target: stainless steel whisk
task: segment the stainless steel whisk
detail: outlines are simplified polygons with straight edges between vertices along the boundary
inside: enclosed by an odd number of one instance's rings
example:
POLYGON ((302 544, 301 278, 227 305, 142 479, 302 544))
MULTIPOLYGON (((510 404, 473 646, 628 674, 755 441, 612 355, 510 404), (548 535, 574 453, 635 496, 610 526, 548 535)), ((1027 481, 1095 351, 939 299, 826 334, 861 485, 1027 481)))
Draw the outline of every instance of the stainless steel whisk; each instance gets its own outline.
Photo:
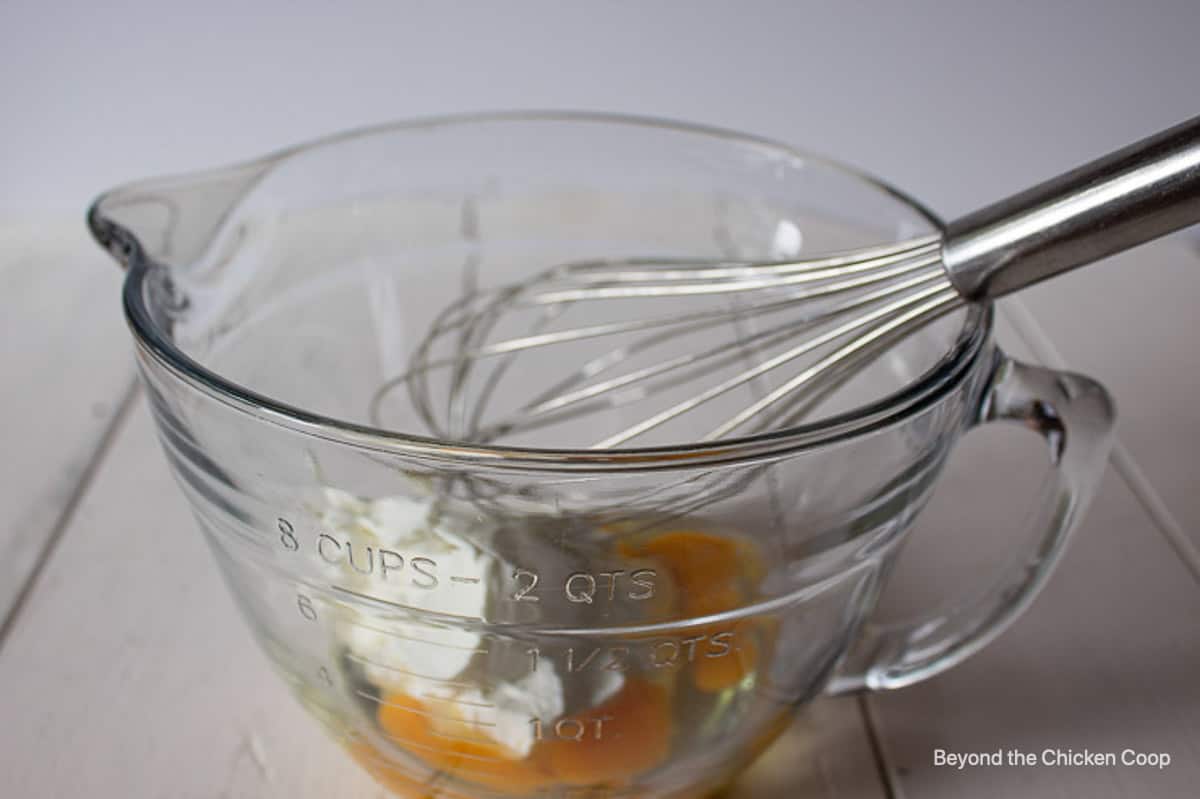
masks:
POLYGON ((414 355, 407 372, 379 388, 371 413, 378 421, 381 405, 398 386, 407 386, 412 405, 437 435, 483 444, 510 433, 527 432, 661 394, 669 403, 598 439, 592 449, 627 446, 653 431, 768 375, 773 384, 727 414, 699 440, 714 440, 797 422, 816 401, 880 352, 930 322, 967 303, 984 302, 1200 221, 1200 116, 1049 181, 952 222, 939 235, 801 260, 750 262, 648 258, 576 262, 553 267, 520 284, 468 295, 443 311, 414 355), (541 366, 564 376, 536 393, 522 389, 533 352, 541 355, 541 366), (739 335, 677 348, 721 322, 733 324, 739 335), (507 375, 508 392, 519 396, 515 408, 493 411, 495 394, 507 375), (671 356, 620 370, 668 342, 675 344, 671 356), (607 340, 621 343, 583 357, 566 347, 607 340), (671 392, 687 381, 719 374, 720 378, 680 396, 671 392), (633 318, 612 319, 607 309, 632 303, 639 309, 633 318), (720 301, 678 313, 678 301, 706 299, 720 301), (568 314, 589 321, 560 329, 553 323, 568 314))

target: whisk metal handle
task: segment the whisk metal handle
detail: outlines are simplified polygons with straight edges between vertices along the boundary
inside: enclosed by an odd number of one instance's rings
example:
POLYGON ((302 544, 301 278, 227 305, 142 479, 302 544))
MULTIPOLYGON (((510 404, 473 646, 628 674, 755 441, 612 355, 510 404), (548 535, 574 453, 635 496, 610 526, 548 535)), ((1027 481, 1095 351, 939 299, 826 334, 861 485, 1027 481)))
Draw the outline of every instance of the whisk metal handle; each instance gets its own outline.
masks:
POLYGON ((941 254, 949 279, 967 300, 983 300, 1000 296, 1200 221, 1200 116, 965 216, 947 225, 941 254))

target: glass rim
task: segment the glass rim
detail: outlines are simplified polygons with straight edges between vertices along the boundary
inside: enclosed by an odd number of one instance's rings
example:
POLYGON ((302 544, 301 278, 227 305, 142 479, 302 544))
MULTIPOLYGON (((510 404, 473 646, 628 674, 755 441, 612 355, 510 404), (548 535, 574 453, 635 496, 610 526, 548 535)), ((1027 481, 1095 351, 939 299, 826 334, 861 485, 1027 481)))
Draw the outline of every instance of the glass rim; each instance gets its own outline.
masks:
MULTIPOLYGON (((867 434, 902 421, 939 401, 966 377, 992 326, 991 305, 967 304, 962 325, 953 343, 931 368, 910 384, 877 400, 815 422, 707 442, 607 449, 519 447, 468 443, 394 431, 311 412, 251 390, 207 368, 180 350, 159 331, 145 303, 144 282, 153 265, 142 253, 133 252, 122 293, 125 313, 140 354, 165 368, 171 375, 211 398, 260 420, 331 442, 386 455, 497 469, 588 472, 676 469, 755 461, 828 445, 867 434)), ((303 152, 392 131, 413 130, 491 122, 577 122, 622 125, 679 132, 760 147, 822 165, 893 197, 920 215, 938 231, 945 227, 941 219, 921 202, 870 173, 828 157, 768 139, 722 128, 647 116, 585 111, 506 111, 443 115, 362 127, 317 138, 237 164, 175 176, 180 179, 251 166, 266 166, 303 152)), ((96 217, 105 198, 130 187, 125 185, 102 195, 93 203, 88 220, 96 217)))

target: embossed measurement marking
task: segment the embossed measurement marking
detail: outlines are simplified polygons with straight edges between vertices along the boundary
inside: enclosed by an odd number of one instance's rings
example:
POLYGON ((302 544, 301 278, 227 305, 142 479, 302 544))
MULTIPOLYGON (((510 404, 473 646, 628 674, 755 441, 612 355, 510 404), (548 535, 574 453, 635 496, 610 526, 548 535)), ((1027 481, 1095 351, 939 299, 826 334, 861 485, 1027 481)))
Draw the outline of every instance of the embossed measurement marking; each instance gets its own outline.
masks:
POLYGON ((457 698, 441 696, 430 692, 423 692, 422 698, 459 705, 485 709, 492 709, 497 708, 495 704, 484 702, 479 702, 457 698))
POLYGON ((388 702, 360 689, 356 689, 355 693, 359 696, 372 702, 397 710, 411 713, 440 721, 463 724, 467 726, 489 728, 495 727, 496 723, 474 719, 467 719, 445 715, 403 705, 388 702))
POLYGON ((444 617, 480 623, 486 621, 481 617, 454 613, 435 609, 412 606, 379 598, 371 595, 365 594, 337 585, 333 585, 329 588, 334 593, 351 597, 371 603, 379 604, 417 614, 444 617))
MULTIPOLYGON (((322 530, 310 531, 311 540, 302 546, 301 535, 292 522, 283 517, 277 517, 278 542, 286 552, 309 551, 325 563, 362 576, 371 576, 394 583, 399 580, 419 589, 434 590, 441 584, 438 561, 426 555, 399 551, 357 541, 350 537, 338 537, 322 530)), ((477 576, 459 575, 450 578, 452 582, 470 584, 481 582, 477 576)))
MULTIPOLYGON (((468 574, 445 575, 446 564, 428 555, 407 551, 402 552, 359 541, 342 533, 340 537, 321 530, 312 530, 303 535, 288 519, 277 517, 278 543, 286 552, 304 554, 329 566, 337 567, 356 580, 364 576, 374 581, 432 592, 450 586, 476 586, 484 583, 484 576, 468 574)), ((598 609, 610 603, 643 602, 654 598, 660 590, 658 571, 648 568, 577 571, 545 581, 539 571, 514 564, 508 564, 512 571, 506 576, 495 575, 496 594, 515 602, 565 601, 577 605, 595 605, 598 609)), ((425 609, 389 601, 373 595, 335 586, 335 590, 358 598, 419 612, 425 609)))
MULTIPOLYGON (((409 748, 434 752, 440 754, 447 754, 447 749, 430 745, 409 739, 385 733, 384 736, 388 739, 409 748)), ((483 762, 498 763, 504 763, 505 759, 495 757, 455 751, 454 754, 456 758, 461 758, 483 762)), ((456 768, 455 771, 469 772, 465 769, 456 768)), ((474 772, 478 774, 487 772, 474 772)))
POLYGON ((541 647, 527 647, 522 650, 529 659, 529 672, 536 672, 543 660, 553 660, 558 663, 559 674, 570 675, 587 670, 625 672, 640 665, 654 669, 668 669, 681 668, 702 659, 718 659, 732 656, 740 651, 735 631, 727 630, 710 634, 705 633, 684 638, 668 638, 639 643, 631 642, 627 645, 573 646, 557 649, 545 649, 541 647))
POLYGON ((544 724, 542 720, 537 718, 531 718, 529 722, 533 729, 535 740, 539 741, 549 739, 582 743, 587 737, 596 740, 603 740, 606 729, 603 725, 606 721, 615 721, 615 716, 603 715, 582 718, 565 718, 559 719, 552 724, 544 724))
POLYGON ((378 662, 350 652, 346 657, 365 666, 375 667, 394 672, 418 679, 426 680, 439 685, 463 689, 477 689, 483 691, 491 690, 491 687, 487 685, 447 679, 419 673, 397 666, 378 662))
POLYGON ((364 624, 356 620, 351 620, 352 624, 360 629, 368 630, 387 637, 435 647, 486 655, 490 650, 486 648, 435 641, 403 634, 379 628, 368 624, 364 624))
POLYGON ((489 744, 494 742, 489 738, 483 738, 476 736, 461 736, 443 732, 436 729, 430 729, 429 731, 432 736, 443 739, 476 744, 489 744))

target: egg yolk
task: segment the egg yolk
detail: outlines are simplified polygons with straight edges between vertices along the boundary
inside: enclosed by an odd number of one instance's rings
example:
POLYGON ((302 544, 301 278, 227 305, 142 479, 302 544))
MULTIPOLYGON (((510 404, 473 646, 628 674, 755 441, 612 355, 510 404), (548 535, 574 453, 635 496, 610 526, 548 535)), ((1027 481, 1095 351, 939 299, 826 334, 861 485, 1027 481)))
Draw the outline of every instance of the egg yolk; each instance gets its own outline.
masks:
MULTIPOLYGON (((646 540, 625 541, 620 547, 626 556, 656 559, 664 565, 676 585, 680 610, 689 618, 717 614, 735 610, 746 601, 745 579, 763 572, 758 556, 744 542, 699 531, 684 530, 667 532, 646 540)), ((754 624, 742 621, 709 625, 697 631, 710 637, 725 634, 737 643, 729 656, 697 659, 692 664, 691 679, 697 689, 707 693, 716 693, 739 683, 756 667, 759 656, 754 624)))
POLYGON ((459 723, 445 722, 436 727, 430 721, 436 714, 421 701, 403 693, 388 693, 381 701, 377 716, 380 725, 396 745, 411 752, 429 765, 491 788, 522 793, 532 791, 551 783, 531 759, 517 760, 499 744, 485 737, 468 722, 459 723))
MULTIPOLYGON (((435 769, 504 794, 519 796, 558 786, 616 787, 629 784, 633 778, 661 764, 670 754, 673 725, 671 674, 659 674, 655 680, 627 673, 621 690, 604 702, 566 719, 543 721, 531 751, 520 758, 467 721, 444 718, 423 701, 400 691, 385 692, 376 711, 379 725, 391 741, 435 769)), ((747 602, 748 587, 763 573, 763 563, 746 542, 696 530, 676 530, 646 538, 622 541, 618 548, 624 556, 657 561, 672 579, 676 606, 686 619, 735 611, 747 602)), ((690 680, 697 691, 716 694, 742 682, 757 667, 763 623, 745 619, 706 625, 695 633, 734 642, 728 654, 718 657, 696 657, 690 664, 690 680)), ((350 745, 350 754, 387 788, 406 799, 460 796, 440 783, 435 787, 387 764, 387 757, 358 739, 350 745)))
POLYGON ((587 712, 588 717, 598 719, 610 718, 604 724, 601 735, 586 734, 578 740, 552 740, 541 742, 536 753, 557 781, 571 785, 620 784, 662 762, 669 755, 672 727, 669 689, 666 685, 639 678, 630 678, 616 695, 587 712))
MULTIPOLYGON (((669 755, 672 729, 669 685, 631 676, 616 695, 583 713, 564 737, 560 723, 546 722, 544 735, 524 759, 516 759, 500 745, 471 732, 466 724, 462 734, 444 732, 431 724, 430 711, 423 702, 404 693, 387 693, 378 708, 378 721, 390 740, 431 766, 469 782, 514 795, 523 795, 551 786, 612 786, 626 784, 634 777, 660 764, 669 755)), ((350 752, 379 781, 406 799, 427 799, 431 787, 381 763, 381 758, 371 756, 369 745, 356 740, 350 752)))

